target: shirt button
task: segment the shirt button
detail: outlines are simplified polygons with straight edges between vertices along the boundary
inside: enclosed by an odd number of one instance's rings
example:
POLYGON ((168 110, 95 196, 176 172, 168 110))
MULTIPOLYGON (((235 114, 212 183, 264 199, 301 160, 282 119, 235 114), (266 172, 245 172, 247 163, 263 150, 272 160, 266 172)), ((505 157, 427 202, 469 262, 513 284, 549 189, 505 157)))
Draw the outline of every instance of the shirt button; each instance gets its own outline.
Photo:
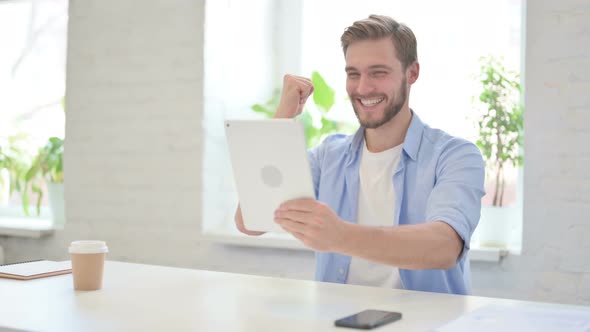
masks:
POLYGON ((340 273, 338 274, 344 274, 344 269, 343 268, 339 268, 338 272, 340 273))

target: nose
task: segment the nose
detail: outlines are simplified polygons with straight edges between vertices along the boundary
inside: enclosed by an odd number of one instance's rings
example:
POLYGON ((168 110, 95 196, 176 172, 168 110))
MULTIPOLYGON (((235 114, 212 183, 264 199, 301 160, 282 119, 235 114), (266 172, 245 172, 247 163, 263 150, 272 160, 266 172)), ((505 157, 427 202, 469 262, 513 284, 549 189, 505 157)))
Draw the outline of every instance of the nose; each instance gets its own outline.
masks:
POLYGON ((370 78, 371 77, 369 77, 365 75, 361 75, 358 81, 357 90, 358 95, 366 96, 370 94, 374 91, 374 86, 370 78))

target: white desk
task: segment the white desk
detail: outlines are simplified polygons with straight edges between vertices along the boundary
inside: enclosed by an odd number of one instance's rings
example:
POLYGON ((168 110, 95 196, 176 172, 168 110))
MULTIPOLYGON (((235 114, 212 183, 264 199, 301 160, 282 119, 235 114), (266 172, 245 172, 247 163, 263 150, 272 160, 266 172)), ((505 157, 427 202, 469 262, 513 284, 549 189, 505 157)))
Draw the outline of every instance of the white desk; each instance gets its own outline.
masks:
MULTIPOLYGON (((525 302, 468 296, 461 296, 333 284, 166 267, 116 262, 106 262, 103 290, 91 292, 77 292, 73 290, 71 274, 28 281, 19 281, 0 278, 0 327, 39 331, 277 331, 330 331, 351 332, 355 330, 333 327, 333 320, 369 308, 403 312, 403 320, 381 327, 376 331, 430 331, 468 312, 487 304, 521 304, 525 302)), ((566 306, 550 305, 559 308, 566 306)))

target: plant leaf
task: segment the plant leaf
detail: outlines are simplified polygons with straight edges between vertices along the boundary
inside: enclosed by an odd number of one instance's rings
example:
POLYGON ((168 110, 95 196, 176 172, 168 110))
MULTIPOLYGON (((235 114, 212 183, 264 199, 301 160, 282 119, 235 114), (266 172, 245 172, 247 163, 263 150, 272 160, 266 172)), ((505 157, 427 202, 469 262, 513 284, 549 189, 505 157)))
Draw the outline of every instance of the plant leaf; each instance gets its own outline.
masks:
POLYGON ((256 104, 251 107, 252 110, 269 118, 272 117, 273 113, 270 109, 266 108, 263 106, 259 104, 256 104))
POLYGON ((313 100, 320 110, 324 112, 328 112, 335 103, 335 91, 329 86, 327 84, 321 75, 315 70, 312 74, 312 83, 314 87, 313 100))

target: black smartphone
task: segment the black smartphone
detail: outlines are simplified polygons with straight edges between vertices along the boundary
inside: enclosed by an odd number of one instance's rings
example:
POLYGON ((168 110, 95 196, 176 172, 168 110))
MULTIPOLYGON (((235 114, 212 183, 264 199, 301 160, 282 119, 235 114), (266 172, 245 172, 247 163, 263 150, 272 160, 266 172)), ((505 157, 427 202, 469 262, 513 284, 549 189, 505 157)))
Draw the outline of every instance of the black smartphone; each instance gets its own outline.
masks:
POLYGON ((362 329, 372 329, 383 325, 392 322, 402 319, 402 314, 398 312, 391 312, 387 311, 377 310, 370 309, 339 319, 335 321, 335 326, 362 329))

